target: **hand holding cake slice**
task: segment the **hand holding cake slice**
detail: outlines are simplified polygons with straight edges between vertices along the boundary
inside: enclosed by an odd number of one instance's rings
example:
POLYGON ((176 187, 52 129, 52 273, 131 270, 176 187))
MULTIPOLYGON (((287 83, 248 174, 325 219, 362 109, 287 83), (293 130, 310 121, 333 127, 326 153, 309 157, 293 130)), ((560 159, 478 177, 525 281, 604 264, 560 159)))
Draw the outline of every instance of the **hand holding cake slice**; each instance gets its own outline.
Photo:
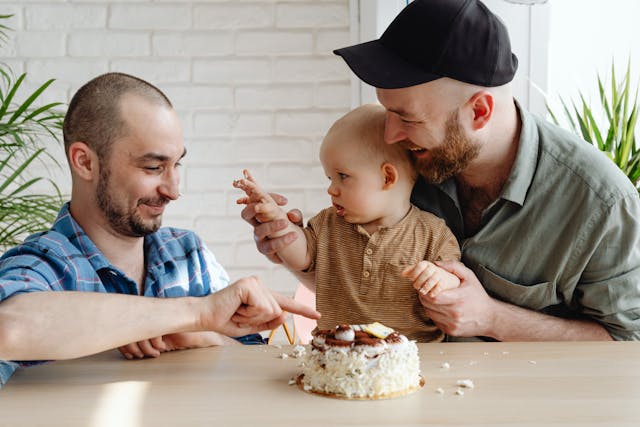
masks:
POLYGON ((315 332, 311 345, 311 350, 305 354, 303 373, 298 378, 298 385, 306 391, 327 396, 348 399, 381 399, 401 396, 418 390, 425 383, 420 374, 420 364, 416 344, 397 332, 393 332, 379 323, 368 325, 341 325, 333 330, 319 330, 315 332))

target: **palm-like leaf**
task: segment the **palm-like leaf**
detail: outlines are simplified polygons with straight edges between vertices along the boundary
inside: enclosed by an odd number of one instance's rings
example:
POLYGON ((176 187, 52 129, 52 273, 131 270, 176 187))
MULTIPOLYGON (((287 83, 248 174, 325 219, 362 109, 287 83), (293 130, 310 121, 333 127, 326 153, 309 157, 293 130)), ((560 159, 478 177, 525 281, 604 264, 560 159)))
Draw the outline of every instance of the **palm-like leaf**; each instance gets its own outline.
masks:
MULTIPOLYGON (((47 151, 46 143, 53 141, 59 143, 63 115, 55 109, 62 103, 51 103, 41 106, 37 105, 40 97, 54 81, 50 80, 41 85, 21 102, 17 101, 27 74, 22 74, 16 78, 6 65, 0 63, 0 250, 4 250, 19 243, 26 234, 47 229, 54 220, 62 202, 62 196, 56 184, 46 177, 34 176, 32 166, 37 163, 44 166, 47 159, 59 167, 58 161, 47 151), (49 183, 50 194, 38 194, 34 185, 44 183, 49 183)), ((0 23, 0 42, 6 41, 8 27, 0 23)), ((11 18, 11 15, 0 15, 0 21, 11 18)))
MULTIPOLYGON (((633 95, 631 87, 631 71, 629 62, 622 80, 618 82, 615 75, 615 65, 611 66, 611 81, 609 93, 605 89, 605 85, 599 75, 597 79, 600 106, 604 117, 603 122, 598 122, 591 106, 581 93, 579 106, 572 101, 570 109, 564 99, 560 98, 564 115, 567 120, 572 131, 601 150, 623 171, 640 192, 640 150, 636 137, 636 127, 638 119, 638 87, 633 95)), ((546 107, 554 123, 559 124, 557 117, 548 106, 546 107)))

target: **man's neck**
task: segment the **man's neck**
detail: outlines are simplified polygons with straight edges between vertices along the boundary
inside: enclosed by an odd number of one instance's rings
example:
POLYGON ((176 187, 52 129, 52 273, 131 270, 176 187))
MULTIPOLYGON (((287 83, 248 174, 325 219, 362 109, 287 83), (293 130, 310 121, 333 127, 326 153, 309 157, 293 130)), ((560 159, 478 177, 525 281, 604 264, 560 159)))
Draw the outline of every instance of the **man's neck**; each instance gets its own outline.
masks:
POLYGON ((517 110, 514 106, 507 111, 503 112, 503 117, 498 117, 492 133, 484 142, 480 155, 468 168, 456 177, 457 190, 465 225, 465 236, 472 236, 482 227, 482 214, 492 203, 500 197, 504 186, 511 173, 512 168, 515 162, 519 144, 521 121, 517 110))
POLYGON ((496 117, 496 122, 490 134, 484 142, 479 155, 465 170, 456 177, 458 185, 478 190, 497 198, 510 174, 517 155, 519 143, 521 124, 521 120, 515 105, 502 112, 502 117, 496 117))
POLYGON ((72 201, 70 204, 70 212, 75 221, 79 224, 87 235, 110 263, 121 270, 138 284, 139 293, 141 291, 146 272, 144 254, 144 237, 132 237, 124 236, 113 231, 102 214, 85 208, 84 204, 78 204, 79 208, 72 201))

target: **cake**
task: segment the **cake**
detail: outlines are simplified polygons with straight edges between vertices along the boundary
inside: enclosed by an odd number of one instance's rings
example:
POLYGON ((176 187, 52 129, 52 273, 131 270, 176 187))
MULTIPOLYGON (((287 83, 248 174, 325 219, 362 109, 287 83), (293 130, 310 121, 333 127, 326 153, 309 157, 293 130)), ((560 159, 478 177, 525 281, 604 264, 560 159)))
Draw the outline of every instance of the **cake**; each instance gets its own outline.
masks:
POLYGON ((368 325, 341 325, 332 330, 318 330, 314 332, 310 351, 306 352, 303 365, 303 373, 297 379, 298 385, 308 392, 346 399, 382 399, 404 395, 418 390, 425 383, 420 375, 420 364, 416 344, 397 332, 391 330, 378 323, 368 325))

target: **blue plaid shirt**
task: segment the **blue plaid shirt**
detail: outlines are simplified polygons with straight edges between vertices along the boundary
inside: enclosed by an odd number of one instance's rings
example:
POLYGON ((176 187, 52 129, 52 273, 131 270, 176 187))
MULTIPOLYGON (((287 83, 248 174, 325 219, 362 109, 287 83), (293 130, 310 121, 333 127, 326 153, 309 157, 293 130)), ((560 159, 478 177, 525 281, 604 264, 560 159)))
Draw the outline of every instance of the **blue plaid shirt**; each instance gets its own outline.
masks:
MULTIPOLYGON (((30 236, 20 245, 6 252, 0 259, 0 301, 19 293, 39 291, 79 291, 130 294, 138 295, 136 282, 110 263, 70 215, 68 202, 61 209, 55 222, 50 230, 30 236)), ((189 231, 170 228, 163 228, 145 237, 144 247, 147 258, 147 270, 144 287, 144 296, 162 297, 206 296, 229 285, 229 278, 226 272, 196 234, 189 231)), ((31 363, 0 361, 0 388, 19 366, 31 363)))

